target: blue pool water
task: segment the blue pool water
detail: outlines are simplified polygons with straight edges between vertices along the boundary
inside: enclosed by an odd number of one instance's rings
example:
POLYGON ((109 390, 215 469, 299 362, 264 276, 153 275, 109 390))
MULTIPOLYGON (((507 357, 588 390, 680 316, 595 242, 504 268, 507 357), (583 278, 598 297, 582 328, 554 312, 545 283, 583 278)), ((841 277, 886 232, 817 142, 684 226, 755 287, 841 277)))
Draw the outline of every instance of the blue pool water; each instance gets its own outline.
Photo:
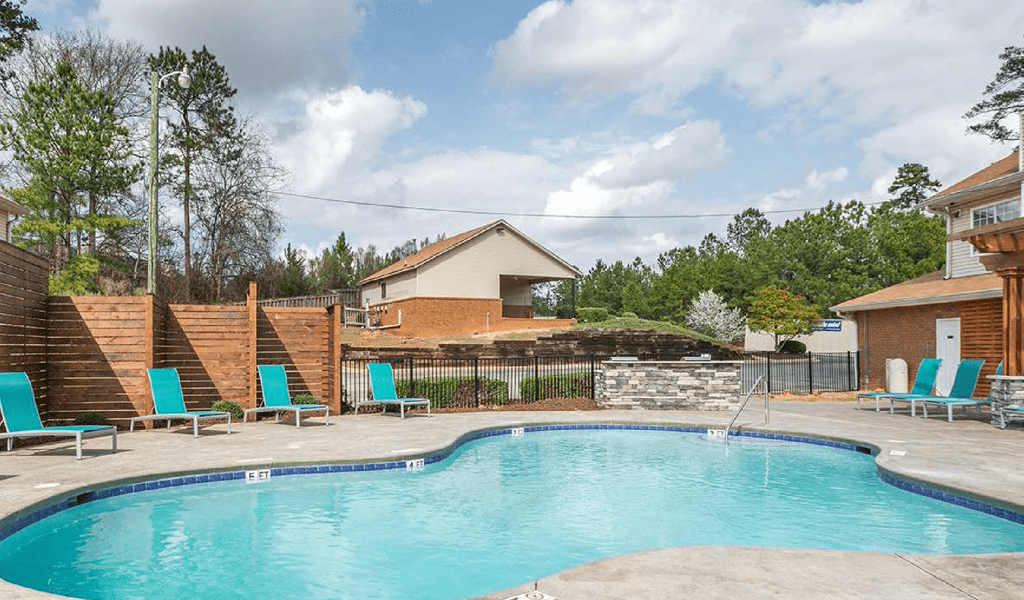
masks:
POLYGON ((740 545, 937 553, 1024 551, 1024 525, 902 491, 878 481, 872 456, 798 443, 740 439, 727 446, 694 434, 616 430, 544 432, 487 438, 462 445, 448 460, 419 470, 272 477, 264 483, 218 482, 142 492, 95 501, 65 510, 19 531, 0 543, 0 578, 28 587, 85 599, 330 599, 357 598, 452 600, 497 591, 600 558, 645 549, 685 545, 740 545))

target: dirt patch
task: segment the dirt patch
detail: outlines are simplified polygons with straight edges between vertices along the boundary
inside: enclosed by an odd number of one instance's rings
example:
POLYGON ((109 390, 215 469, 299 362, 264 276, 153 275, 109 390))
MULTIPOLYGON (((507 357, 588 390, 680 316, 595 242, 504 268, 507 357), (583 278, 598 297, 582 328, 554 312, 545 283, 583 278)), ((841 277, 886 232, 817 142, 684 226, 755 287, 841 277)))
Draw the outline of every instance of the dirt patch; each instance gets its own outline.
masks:
POLYGON ((858 392, 854 391, 834 392, 818 392, 812 395, 804 393, 788 392, 771 393, 770 400, 805 401, 810 402, 822 401, 835 402, 854 401, 858 392))

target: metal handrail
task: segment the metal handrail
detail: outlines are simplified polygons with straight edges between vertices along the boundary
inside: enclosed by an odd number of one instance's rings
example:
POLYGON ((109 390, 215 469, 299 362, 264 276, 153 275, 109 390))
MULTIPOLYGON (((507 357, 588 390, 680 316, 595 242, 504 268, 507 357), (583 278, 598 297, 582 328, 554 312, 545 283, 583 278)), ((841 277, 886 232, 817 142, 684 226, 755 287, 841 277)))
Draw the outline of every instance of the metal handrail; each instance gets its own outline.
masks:
MULTIPOLYGON (((725 439, 728 440, 728 434, 737 419, 749 400, 757 390, 765 381, 765 376, 761 374, 755 382, 731 420, 725 430, 725 439)), ((767 385, 763 386, 765 417, 765 425, 769 425, 770 419, 769 398, 767 385)))

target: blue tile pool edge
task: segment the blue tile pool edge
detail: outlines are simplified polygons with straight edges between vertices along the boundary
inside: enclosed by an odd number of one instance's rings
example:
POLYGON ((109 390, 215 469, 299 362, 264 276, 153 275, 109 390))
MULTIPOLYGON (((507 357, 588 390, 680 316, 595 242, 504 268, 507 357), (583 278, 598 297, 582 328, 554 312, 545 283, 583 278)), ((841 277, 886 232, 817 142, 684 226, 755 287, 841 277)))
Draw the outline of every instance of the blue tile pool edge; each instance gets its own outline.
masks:
MULTIPOLYGON (((444 461, 463 445, 476 440, 497 436, 551 431, 602 430, 658 431, 667 432, 705 434, 709 428, 686 425, 598 423, 590 424, 555 424, 500 426, 471 431, 461 435, 451 444, 439 450, 419 455, 411 455, 385 461, 370 459, 360 462, 341 462, 324 464, 279 466, 251 466, 245 469, 225 470, 125 482, 113 482, 110 486, 73 492, 36 508, 30 507, 0 519, 0 541, 49 516, 91 501, 163 488, 231 480, 245 480, 247 471, 269 469, 271 477, 333 473, 381 471, 407 468, 407 462, 422 459, 424 466, 444 461)), ((883 482, 906 491, 994 516, 1024 525, 1024 507, 1001 505, 996 501, 911 478, 877 467, 878 478, 883 482)), ((729 431, 729 437, 773 440, 823 446, 877 456, 878 448, 845 440, 777 432, 764 432, 753 430, 729 431)))

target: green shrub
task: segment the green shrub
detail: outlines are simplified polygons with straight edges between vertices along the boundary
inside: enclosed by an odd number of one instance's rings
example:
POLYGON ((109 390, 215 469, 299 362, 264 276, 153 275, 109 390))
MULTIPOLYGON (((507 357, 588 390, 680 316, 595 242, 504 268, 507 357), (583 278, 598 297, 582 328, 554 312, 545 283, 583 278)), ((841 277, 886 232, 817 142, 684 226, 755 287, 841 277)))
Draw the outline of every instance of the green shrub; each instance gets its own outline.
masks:
POLYGON ((84 426, 97 425, 110 425, 109 420, 103 414, 96 412, 86 412, 78 415, 73 422, 74 425, 84 426))
POLYGON ((626 311, 628 312, 623 312, 621 315, 622 318, 633 319, 637 319, 639 318, 637 314, 633 312, 630 312, 626 311))
POLYGON ((580 307, 576 312, 578 322, 582 323, 606 321, 609 317, 609 312, 607 308, 593 307, 580 307))
POLYGON ((291 400, 292 404, 323 404, 322 400, 310 394, 306 393, 302 393, 294 396, 291 400))
POLYGON ((212 405, 211 410, 221 412, 229 412, 234 419, 242 419, 244 414, 241 407, 237 402, 225 400, 217 400, 212 405))
POLYGON ((807 350, 805 344, 799 341, 790 339, 784 342, 779 348, 779 352, 793 354, 804 354, 807 350))
MULTIPOLYGON (((452 377, 422 378, 415 379, 411 393, 409 379, 400 379, 395 381, 396 391, 399 397, 408 397, 425 398, 430 400, 432 408, 443 408, 451 406, 469 406, 473 397, 474 389, 474 379, 470 377, 450 376, 452 377)), ((482 403, 495 404, 506 404, 509 399, 508 383, 499 379, 480 377, 480 395, 482 403)))
POLYGON ((591 377, 589 371, 577 372, 536 377, 526 377, 519 382, 520 398, 525 402, 534 402, 539 385, 539 399, 556 398, 588 398, 592 396, 591 377))

